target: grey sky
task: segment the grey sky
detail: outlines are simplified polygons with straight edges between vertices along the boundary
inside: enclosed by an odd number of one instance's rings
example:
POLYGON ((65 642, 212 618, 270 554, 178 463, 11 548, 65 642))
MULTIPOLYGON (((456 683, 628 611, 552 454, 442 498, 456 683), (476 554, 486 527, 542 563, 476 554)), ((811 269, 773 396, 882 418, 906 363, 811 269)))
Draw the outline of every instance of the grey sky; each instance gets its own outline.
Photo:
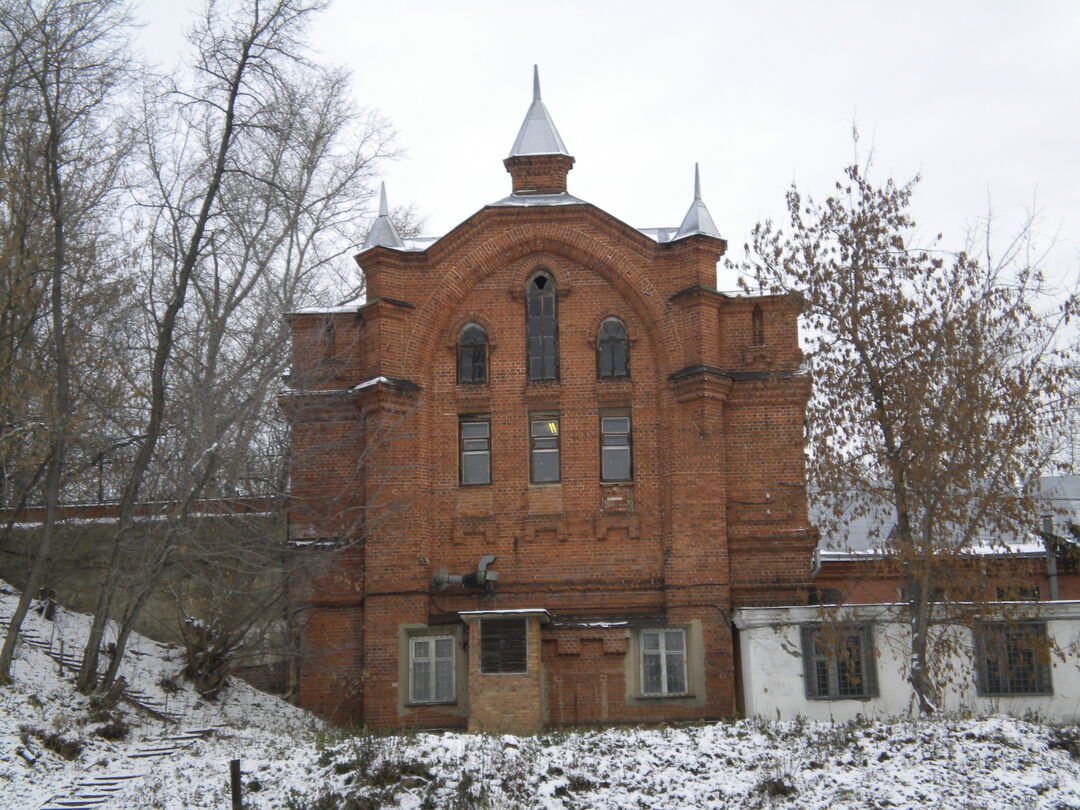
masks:
MULTIPOLYGON (((507 195, 511 183, 502 166, 531 98, 531 65, 538 62, 545 103, 577 163, 569 178, 570 191, 636 227, 677 226, 691 201, 693 162, 701 162, 704 199, 736 259, 756 220, 783 216, 783 192, 794 179, 804 190, 823 197, 853 154, 849 128, 858 122, 863 152, 873 147, 877 172, 900 180, 923 174, 914 209, 926 237, 944 231, 947 246, 959 245, 966 228, 993 205, 1002 237, 1015 230, 1033 203, 1042 214, 1041 231, 1060 240, 1050 259, 1052 275, 1062 278, 1080 265, 1080 2, 636 2, 459 2, 428 0, 374 3, 338 0, 312 29, 317 56, 353 68, 356 102, 379 109, 396 125, 408 156, 385 171, 391 203, 417 202, 431 234, 442 234, 483 205, 507 195)), ((182 45, 175 33, 188 24, 183 2, 146 0, 140 10, 147 45, 166 65, 182 45)))

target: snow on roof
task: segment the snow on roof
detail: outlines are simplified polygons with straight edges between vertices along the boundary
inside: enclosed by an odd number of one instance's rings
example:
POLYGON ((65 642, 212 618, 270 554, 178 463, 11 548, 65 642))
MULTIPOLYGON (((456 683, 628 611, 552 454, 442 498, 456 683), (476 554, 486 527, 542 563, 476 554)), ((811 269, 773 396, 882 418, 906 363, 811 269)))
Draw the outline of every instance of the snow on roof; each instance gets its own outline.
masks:
POLYGON ((490 204, 486 207, 529 207, 575 205, 587 204, 586 202, 565 192, 554 194, 521 195, 513 194, 490 204))

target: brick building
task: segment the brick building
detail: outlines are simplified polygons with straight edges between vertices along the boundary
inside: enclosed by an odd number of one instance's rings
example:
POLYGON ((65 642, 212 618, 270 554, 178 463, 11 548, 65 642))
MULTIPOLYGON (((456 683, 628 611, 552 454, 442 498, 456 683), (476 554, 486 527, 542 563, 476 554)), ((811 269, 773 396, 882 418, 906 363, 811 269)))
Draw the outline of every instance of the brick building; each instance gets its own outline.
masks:
POLYGON ((726 247, 696 187, 694 199, 680 227, 636 229, 566 191, 573 164, 535 86, 533 101, 505 165, 513 190, 438 239, 402 240, 383 208, 357 260, 367 282, 364 305, 292 313, 293 365, 289 390, 280 401, 293 427, 290 532, 293 571, 289 606, 302 647, 297 684, 299 703, 337 721, 385 727, 446 727, 527 732, 548 725, 719 718, 734 711, 736 668, 730 610, 743 605, 805 604, 816 536, 807 522, 802 420, 811 382, 800 370, 795 299, 727 295, 716 290, 716 266, 726 247))

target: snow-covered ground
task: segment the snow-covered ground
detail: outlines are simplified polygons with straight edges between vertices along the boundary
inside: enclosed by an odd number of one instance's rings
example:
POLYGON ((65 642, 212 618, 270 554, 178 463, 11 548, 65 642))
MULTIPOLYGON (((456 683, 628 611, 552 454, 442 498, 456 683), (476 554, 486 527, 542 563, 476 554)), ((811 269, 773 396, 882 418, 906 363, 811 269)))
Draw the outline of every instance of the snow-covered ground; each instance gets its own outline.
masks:
MULTIPOLYGON (((102 808, 228 808, 229 759, 242 760, 245 808, 326 810, 380 808, 732 808, 755 807, 842 808, 1080 808, 1080 732, 1000 717, 835 725, 797 721, 744 721, 663 728, 621 728, 584 732, 555 732, 530 738, 442 733, 381 736, 332 731, 302 711, 235 680, 216 703, 201 701, 179 677, 180 651, 139 637, 125 673, 134 687, 183 717, 178 723, 163 722, 122 703, 111 718, 94 712, 53 658, 31 645, 20 645, 12 686, 0 689, 0 808, 58 807, 63 799, 94 792, 94 778, 121 776, 102 808), (124 739, 107 740, 97 732, 118 719, 132 727, 124 739), (69 745, 70 761, 49 747, 69 745), (197 739, 181 732, 212 729, 197 739), (132 756, 164 748, 161 756, 132 756)), ((89 617, 60 610, 51 622, 32 612, 25 626, 40 637, 77 650, 89 617)), ((9 616, 14 606, 14 592, 0 582, 0 616, 9 616)))

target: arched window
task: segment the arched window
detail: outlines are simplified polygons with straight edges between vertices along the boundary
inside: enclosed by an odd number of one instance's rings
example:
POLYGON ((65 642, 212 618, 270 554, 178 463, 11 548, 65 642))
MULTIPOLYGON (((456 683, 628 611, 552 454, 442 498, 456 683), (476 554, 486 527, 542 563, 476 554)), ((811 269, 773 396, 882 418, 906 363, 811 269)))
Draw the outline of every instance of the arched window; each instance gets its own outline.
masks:
POLYGON ((609 377, 629 377, 629 347, 626 329, 622 321, 615 317, 609 317, 602 322, 597 339, 597 375, 602 378, 609 377))
POLYGON ((460 330, 457 346, 457 383, 487 383, 487 340, 485 331, 478 323, 468 323, 460 330))
POLYGON ((526 299, 526 328, 527 372, 529 380, 553 380, 558 378, 558 351, 555 285, 553 280, 546 272, 539 272, 533 276, 527 284, 526 299))
POLYGON ((760 304, 755 304, 752 310, 752 345, 764 345, 764 327, 763 312, 760 304))

